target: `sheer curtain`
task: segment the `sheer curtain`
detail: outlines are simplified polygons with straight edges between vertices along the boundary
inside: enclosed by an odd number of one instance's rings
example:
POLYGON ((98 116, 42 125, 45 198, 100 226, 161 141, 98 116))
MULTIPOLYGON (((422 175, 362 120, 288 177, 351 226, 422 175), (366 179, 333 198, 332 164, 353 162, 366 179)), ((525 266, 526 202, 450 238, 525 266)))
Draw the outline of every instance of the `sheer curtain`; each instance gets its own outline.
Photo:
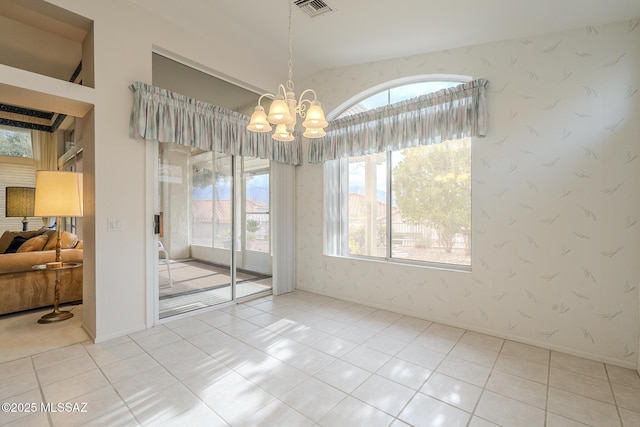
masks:
POLYGON ((273 163, 272 168, 273 217, 273 281, 273 294, 278 295, 291 292, 295 289, 295 166, 279 163, 273 163))
POLYGON ((47 132, 33 130, 30 132, 31 136, 33 155, 35 170, 57 170, 57 156, 55 142, 51 133, 47 132))
POLYGON ((269 134, 249 132, 246 128, 250 118, 246 115, 140 82, 136 82, 130 87, 134 94, 130 125, 130 136, 152 141, 158 141, 195 147, 204 150, 236 155, 257 157, 294 165, 302 164, 302 149, 299 140, 284 142, 272 140, 269 134))
MULTIPOLYGON (((54 139, 52 133, 41 131, 31 130, 31 136, 33 156, 35 171, 42 170, 57 170, 57 152, 54 139)), ((56 217, 43 217, 42 220, 44 227, 50 228, 55 225, 56 217)))
POLYGON ((342 251, 349 247, 348 242, 349 237, 347 232, 342 228, 349 222, 347 209, 341 208, 348 203, 348 163, 340 161, 328 161, 324 163, 324 178, 325 182, 324 189, 325 219, 324 229, 325 245, 324 252, 328 254, 343 255, 342 251))
POLYGON ((330 122, 330 127, 325 138, 310 140, 309 163, 319 163, 346 157, 357 156, 424 145, 439 143, 447 140, 468 137, 481 137, 486 135, 487 110, 486 105, 486 87, 489 82, 485 79, 479 79, 430 94, 349 116, 330 122))

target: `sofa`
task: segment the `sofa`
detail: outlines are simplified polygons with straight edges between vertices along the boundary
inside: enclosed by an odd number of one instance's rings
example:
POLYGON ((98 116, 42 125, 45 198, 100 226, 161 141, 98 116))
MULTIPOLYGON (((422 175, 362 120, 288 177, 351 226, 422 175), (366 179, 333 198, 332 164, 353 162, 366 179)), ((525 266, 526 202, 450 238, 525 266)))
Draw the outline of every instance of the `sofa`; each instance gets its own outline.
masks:
MULTIPOLYGON (((55 249, 57 238, 57 234, 54 230, 44 229, 23 232, 11 231, 5 231, 0 238, 0 315, 38 308, 52 306, 54 301, 55 272, 51 270, 34 270, 33 266, 55 261, 55 249)), ((82 302, 83 275, 82 267, 60 271, 60 303, 75 302, 82 302)), ((76 235, 66 232, 61 233, 61 252, 63 262, 83 262, 83 242, 78 240, 76 235)))

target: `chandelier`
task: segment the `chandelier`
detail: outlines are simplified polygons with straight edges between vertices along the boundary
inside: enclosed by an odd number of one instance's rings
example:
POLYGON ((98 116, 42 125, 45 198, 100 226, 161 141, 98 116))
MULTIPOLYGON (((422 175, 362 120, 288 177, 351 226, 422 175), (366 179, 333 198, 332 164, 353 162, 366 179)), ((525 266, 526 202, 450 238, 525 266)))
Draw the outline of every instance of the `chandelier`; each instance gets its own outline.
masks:
POLYGON ((280 83, 277 94, 266 93, 260 96, 247 128, 249 131, 263 133, 272 131, 272 123, 276 128, 271 137, 276 140, 285 142, 295 140, 293 134, 297 121, 297 114, 303 120, 302 125, 305 129, 303 135, 308 138, 319 138, 326 135, 324 129, 328 124, 315 92, 311 89, 304 90, 297 101, 294 90, 294 84, 292 80, 292 40, 291 36, 292 20, 292 5, 291 0, 287 0, 289 4, 289 11, 288 46, 289 50, 288 73, 288 80, 284 85, 280 83), (267 116, 260 102, 265 97, 273 99, 267 116), (305 95, 312 95, 312 99, 304 99, 305 95))

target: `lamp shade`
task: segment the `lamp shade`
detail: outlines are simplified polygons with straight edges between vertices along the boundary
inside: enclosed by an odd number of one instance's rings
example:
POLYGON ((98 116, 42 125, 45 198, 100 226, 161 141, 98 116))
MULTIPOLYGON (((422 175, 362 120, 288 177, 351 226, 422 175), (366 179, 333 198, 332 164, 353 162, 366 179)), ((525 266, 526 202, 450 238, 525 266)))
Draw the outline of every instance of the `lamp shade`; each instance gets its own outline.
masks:
POLYGON ((275 99, 272 103, 269 110, 269 114, 267 120, 271 123, 279 125, 280 124, 288 124, 294 120, 289 110, 287 103, 282 99, 275 99))
POLYGON ((295 138, 292 133, 287 130, 285 124, 280 124, 278 125, 277 125, 273 135, 272 134, 272 138, 278 141, 287 142, 289 142, 295 140, 295 138))
POLYGON ((313 129, 328 127, 328 123, 325 118, 325 115, 320 105, 316 103, 313 103, 306 114, 306 119, 303 123, 304 128, 315 128, 313 129))
POLYGON ((307 137, 308 138, 320 138, 326 136, 326 132, 321 128, 307 128, 303 134, 303 136, 307 137))
POLYGON ((83 215, 83 186, 81 173, 61 171, 36 171, 36 179, 35 198, 34 215, 41 217, 51 216, 66 217, 79 217, 83 215))
POLYGON ((34 205, 35 189, 31 187, 6 187, 6 204, 5 217, 34 217, 34 205))
POLYGON ((272 130, 272 128, 268 121, 263 106, 256 106, 254 112, 251 117, 250 122, 247 127, 248 131, 259 132, 268 132, 272 130))

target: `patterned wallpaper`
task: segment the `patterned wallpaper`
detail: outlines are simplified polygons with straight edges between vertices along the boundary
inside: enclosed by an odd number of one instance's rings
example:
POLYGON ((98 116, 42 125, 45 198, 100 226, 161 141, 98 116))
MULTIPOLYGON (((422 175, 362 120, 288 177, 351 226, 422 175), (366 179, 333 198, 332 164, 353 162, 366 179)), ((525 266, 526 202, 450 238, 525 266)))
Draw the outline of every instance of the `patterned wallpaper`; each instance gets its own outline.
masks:
POLYGON ((297 288, 326 294, 466 328, 634 368, 639 350, 640 210, 640 37, 640 20, 626 22, 409 57, 320 72, 302 84, 315 89, 328 112, 355 95, 385 81, 421 74, 461 74, 490 80, 488 98, 489 122, 488 137, 473 141, 473 227, 472 272, 460 272, 323 256, 323 166, 306 164, 297 169, 297 288))

